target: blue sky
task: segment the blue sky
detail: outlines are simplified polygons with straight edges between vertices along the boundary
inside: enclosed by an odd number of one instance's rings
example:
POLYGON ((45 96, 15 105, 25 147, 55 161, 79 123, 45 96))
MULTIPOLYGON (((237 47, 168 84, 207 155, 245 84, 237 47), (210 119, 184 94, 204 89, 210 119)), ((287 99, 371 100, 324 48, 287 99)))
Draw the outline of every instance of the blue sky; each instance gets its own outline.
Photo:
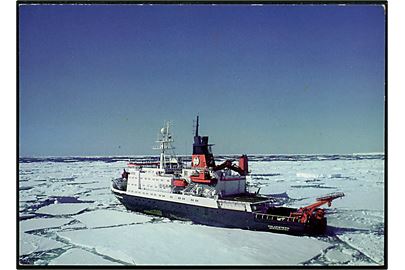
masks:
POLYGON ((164 120, 173 120, 177 153, 186 154, 191 153, 192 135, 192 121, 198 113, 201 121, 200 132, 210 136, 210 141, 215 144, 214 153, 344 153, 384 151, 385 29, 384 7, 378 5, 266 5, 260 6, 236 5, 23 5, 19 9, 19 133, 20 156, 57 155, 116 155, 157 153, 151 149, 164 120))

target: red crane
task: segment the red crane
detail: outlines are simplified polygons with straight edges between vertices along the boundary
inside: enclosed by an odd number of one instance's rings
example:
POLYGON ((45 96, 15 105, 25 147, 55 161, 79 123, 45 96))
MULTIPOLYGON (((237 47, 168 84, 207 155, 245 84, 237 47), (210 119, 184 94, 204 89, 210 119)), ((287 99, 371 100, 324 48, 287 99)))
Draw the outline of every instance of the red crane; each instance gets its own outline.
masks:
POLYGON ((314 203, 308 206, 304 207, 298 209, 297 212, 292 212, 289 217, 296 217, 300 218, 300 222, 302 223, 306 223, 310 217, 314 217, 316 219, 320 220, 324 218, 325 210, 317 208, 325 204, 328 204, 328 206, 331 206, 331 202, 335 199, 339 198, 344 196, 344 193, 340 192, 337 193, 331 194, 322 197, 316 198, 317 202, 314 203))

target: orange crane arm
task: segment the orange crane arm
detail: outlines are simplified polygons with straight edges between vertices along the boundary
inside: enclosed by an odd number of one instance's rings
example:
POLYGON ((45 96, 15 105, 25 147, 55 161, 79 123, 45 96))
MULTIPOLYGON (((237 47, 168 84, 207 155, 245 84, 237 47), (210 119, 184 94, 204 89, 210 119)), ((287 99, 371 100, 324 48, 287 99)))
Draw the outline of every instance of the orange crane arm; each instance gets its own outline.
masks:
MULTIPOLYGON (((331 206, 331 203, 334 199, 339 198, 344 196, 344 193, 339 192, 318 198, 317 197, 317 202, 314 203, 305 207, 300 208, 297 212, 293 212, 289 215, 295 217, 301 217, 301 222, 304 223, 307 221, 309 216, 313 215, 314 211, 319 207, 325 204, 328 204, 328 206, 331 206)), ((321 218, 323 217, 323 210, 320 210, 318 217, 321 218)))
POLYGON ((334 199, 339 198, 344 196, 344 193, 340 192, 338 193, 336 193, 332 194, 317 198, 317 202, 314 203, 308 206, 302 208, 300 209, 307 210, 308 210, 312 212, 314 210, 318 207, 322 205, 327 203, 329 207, 330 205, 331 207, 331 203, 334 199))

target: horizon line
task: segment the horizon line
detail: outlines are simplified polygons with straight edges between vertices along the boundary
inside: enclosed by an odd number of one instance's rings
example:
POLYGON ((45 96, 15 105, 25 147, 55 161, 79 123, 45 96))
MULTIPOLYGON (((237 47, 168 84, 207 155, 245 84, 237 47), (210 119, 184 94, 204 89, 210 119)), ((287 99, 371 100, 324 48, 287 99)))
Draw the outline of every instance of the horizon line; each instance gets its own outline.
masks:
MULTIPOLYGON (((57 157, 63 158, 67 158, 71 157, 72 158, 77 157, 84 158, 89 157, 87 158, 108 157, 155 157, 160 155, 158 154, 135 154, 137 155, 131 154, 133 155, 34 155, 20 156, 17 158, 59 158, 57 157)), ((268 154, 262 153, 251 153, 245 155, 252 156, 300 156, 323 155, 353 155, 351 156, 360 155, 385 155, 385 152, 358 152, 354 153, 293 153, 295 154, 277 153, 268 154)), ((234 154, 217 154, 214 156, 238 156, 242 154, 232 153, 234 154)), ((191 156, 191 154, 177 154, 174 156, 191 156)))

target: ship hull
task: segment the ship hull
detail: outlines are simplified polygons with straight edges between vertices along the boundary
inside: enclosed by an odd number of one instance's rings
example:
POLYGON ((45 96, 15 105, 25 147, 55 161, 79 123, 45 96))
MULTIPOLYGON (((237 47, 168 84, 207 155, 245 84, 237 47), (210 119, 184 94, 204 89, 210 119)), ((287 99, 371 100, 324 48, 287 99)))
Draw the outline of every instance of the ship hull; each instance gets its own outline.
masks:
POLYGON ((167 217, 167 218, 194 222, 194 223, 212 226, 231 228, 236 228, 260 231, 271 231, 279 233, 284 233, 297 235, 310 234, 318 234, 323 233, 326 228, 326 218, 323 224, 304 224, 297 222, 270 220, 265 219, 259 214, 251 212, 225 209, 213 208, 186 204, 160 200, 119 193, 113 191, 119 201, 129 210, 157 216, 167 217))

